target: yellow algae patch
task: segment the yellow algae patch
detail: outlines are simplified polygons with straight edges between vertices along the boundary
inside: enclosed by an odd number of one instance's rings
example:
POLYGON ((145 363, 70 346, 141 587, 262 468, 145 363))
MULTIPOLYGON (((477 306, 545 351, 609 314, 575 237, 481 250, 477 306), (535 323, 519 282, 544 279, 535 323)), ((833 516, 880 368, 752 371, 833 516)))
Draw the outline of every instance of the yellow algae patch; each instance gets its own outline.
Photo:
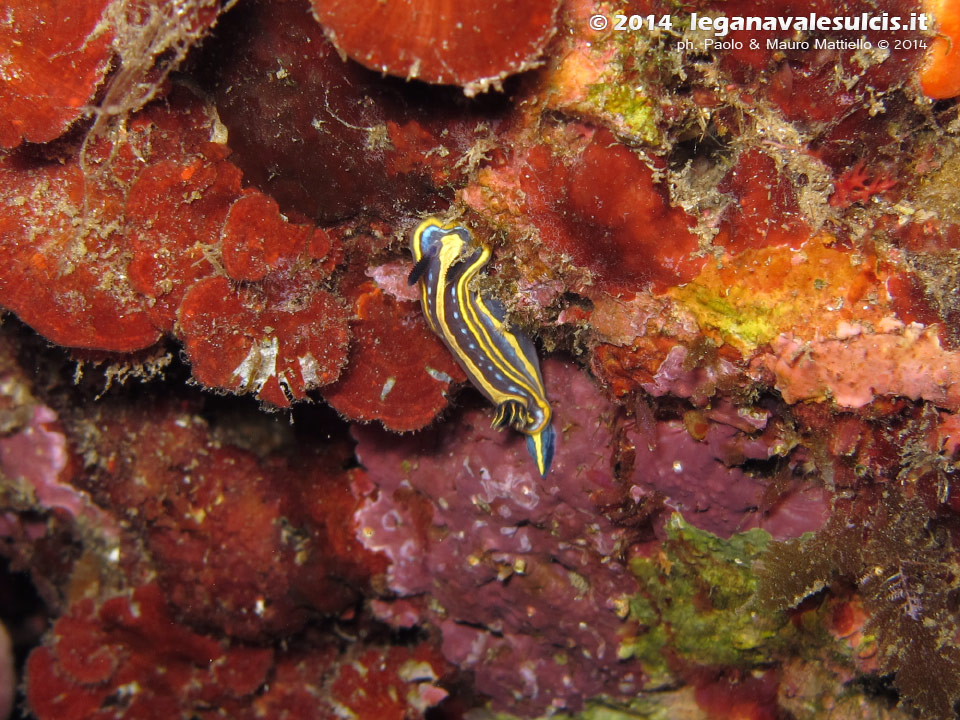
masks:
POLYGON ((876 323, 891 314, 888 295, 881 279, 877 277, 876 258, 830 247, 835 240, 826 234, 807 241, 802 248, 774 247, 747 250, 735 256, 727 256, 719 263, 709 263, 693 281, 668 292, 696 317, 701 329, 747 354, 787 331, 800 341, 832 337, 846 337, 871 330, 876 323))

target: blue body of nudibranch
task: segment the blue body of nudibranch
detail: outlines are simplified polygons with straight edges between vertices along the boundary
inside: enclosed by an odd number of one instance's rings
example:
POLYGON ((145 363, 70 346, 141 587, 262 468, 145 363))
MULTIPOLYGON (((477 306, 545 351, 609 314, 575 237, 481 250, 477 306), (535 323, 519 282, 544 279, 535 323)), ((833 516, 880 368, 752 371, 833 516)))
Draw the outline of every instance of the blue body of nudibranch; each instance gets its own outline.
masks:
POLYGON ((527 445, 541 475, 546 475, 552 460, 555 441, 550 404, 547 399, 535 347, 529 338, 504 326, 505 312, 497 300, 481 296, 472 281, 490 259, 490 249, 476 244, 468 230, 462 226, 446 225, 431 217, 419 225, 413 236, 412 251, 416 263, 410 275, 410 285, 420 281, 422 307, 430 328, 443 340, 472 382, 498 408, 493 424, 497 426, 509 424, 527 436, 527 445))

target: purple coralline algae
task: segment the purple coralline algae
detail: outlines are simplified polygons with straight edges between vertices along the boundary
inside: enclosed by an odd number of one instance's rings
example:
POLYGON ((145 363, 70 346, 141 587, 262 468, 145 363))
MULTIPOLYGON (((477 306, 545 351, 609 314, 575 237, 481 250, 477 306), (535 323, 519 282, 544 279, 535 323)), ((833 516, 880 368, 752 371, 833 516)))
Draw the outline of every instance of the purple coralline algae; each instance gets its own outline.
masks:
MULTIPOLYGON (((602 693, 630 695, 640 686, 639 664, 618 660, 618 645, 626 630, 626 600, 638 587, 621 558, 628 534, 597 511, 597 498, 608 495, 615 483, 611 460, 613 408, 586 376, 570 364, 548 359, 542 367, 558 430, 557 452, 550 474, 542 480, 531 465, 521 437, 489 428, 489 411, 465 409, 456 422, 418 436, 396 437, 373 427, 356 427, 357 455, 368 471, 370 499, 355 513, 359 536, 368 549, 384 552, 392 562, 387 573, 389 589, 402 598, 423 596, 421 619, 439 624, 443 637, 443 650, 448 660, 475 674, 477 690, 492 696, 495 707, 523 713, 580 708, 585 699, 602 693)), ((409 625, 412 603, 402 602, 375 604, 382 618, 409 625)))
POLYGON ((830 495, 819 485, 794 483, 772 503, 767 499, 768 482, 745 471, 737 465, 746 460, 764 460, 773 455, 780 439, 754 436, 718 421, 709 423, 703 440, 694 439, 682 421, 662 421, 657 423, 652 444, 635 429, 628 430, 627 437, 633 440, 636 448, 635 471, 629 493, 637 502, 653 492, 664 496, 666 505, 682 514, 690 524, 723 537, 758 527, 766 530, 779 540, 818 530, 829 513, 830 495))

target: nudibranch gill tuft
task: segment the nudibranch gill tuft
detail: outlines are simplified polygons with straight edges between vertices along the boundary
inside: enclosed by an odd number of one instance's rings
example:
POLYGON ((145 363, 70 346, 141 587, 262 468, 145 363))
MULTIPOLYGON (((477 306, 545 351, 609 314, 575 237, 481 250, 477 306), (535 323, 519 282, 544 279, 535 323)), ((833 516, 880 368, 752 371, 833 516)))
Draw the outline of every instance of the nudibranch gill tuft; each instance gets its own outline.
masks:
POLYGON ((498 408, 492 425, 499 427, 508 424, 527 436, 527 447, 542 477, 549 469, 554 452, 555 434, 551 422, 552 413, 546 394, 534 345, 530 338, 505 327, 505 309, 496 299, 483 296, 475 287, 474 279, 491 258, 490 249, 475 242, 469 230, 461 226, 444 224, 432 217, 418 225, 412 239, 412 251, 415 263, 409 277, 410 285, 420 282, 422 307, 429 326, 444 342, 473 383, 498 408))

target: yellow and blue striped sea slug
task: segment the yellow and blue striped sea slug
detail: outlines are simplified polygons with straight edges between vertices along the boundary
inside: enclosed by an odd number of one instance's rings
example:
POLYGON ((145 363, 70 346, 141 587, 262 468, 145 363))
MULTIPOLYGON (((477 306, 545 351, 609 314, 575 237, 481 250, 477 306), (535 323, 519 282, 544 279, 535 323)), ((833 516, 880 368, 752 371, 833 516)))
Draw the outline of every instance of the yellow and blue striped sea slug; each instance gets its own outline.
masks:
POLYGON ((545 390, 534 345, 531 339, 506 327, 504 309, 497 299, 483 296, 476 287, 475 277, 491 258, 490 249, 475 242, 469 230, 461 226, 442 223, 433 217, 418 225, 412 239, 412 251, 415 263, 409 278, 410 285, 420 282, 422 308, 430 328, 442 339, 472 382, 498 408, 492 425, 499 427, 508 424, 527 436, 527 447, 541 475, 546 475, 553 457, 555 436, 551 421, 552 414, 545 390))

